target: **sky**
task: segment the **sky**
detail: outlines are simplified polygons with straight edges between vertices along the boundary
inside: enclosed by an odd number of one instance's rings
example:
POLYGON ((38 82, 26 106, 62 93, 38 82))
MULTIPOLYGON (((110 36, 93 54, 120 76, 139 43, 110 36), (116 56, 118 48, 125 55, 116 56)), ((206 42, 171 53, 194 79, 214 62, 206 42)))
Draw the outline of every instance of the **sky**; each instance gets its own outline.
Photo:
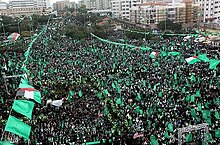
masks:
MULTIPOLYGON (((57 1, 64 1, 62 0, 50 0, 50 5, 51 5, 57 1)), ((71 0, 69 1, 74 2, 78 3, 79 0, 71 0)), ((9 0, 0 0, 1 1, 9 3, 9 0)))

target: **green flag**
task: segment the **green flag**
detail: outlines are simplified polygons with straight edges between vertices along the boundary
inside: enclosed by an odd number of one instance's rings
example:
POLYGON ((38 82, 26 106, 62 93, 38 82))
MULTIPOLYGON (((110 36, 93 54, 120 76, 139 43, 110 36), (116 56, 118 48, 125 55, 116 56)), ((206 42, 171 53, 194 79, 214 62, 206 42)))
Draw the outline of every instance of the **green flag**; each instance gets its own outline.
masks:
POLYGON ((114 88, 115 90, 116 87, 114 83, 112 83, 112 88, 114 88))
POLYGON ((81 89, 78 93, 81 98, 82 96, 82 92, 81 89))
POLYGON ((216 67, 220 62, 220 60, 212 59, 210 60, 209 61, 209 69, 216 69, 216 67))
POLYGON ((99 91, 97 95, 100 100, 102 97, 102 93, 100 92, 99 91))
POLYGON ((141 99, 140 93, 138 93, 136 99, 138 101, 142 100, 141 99))
POLYGON ((182 55, 178 52, 168 52, 168 55, 176 56, 177 55, 182 55))
POLYGON ((12 108, 15 112, 19 113, 29 118, 30 120, 32 117, 32 111, 34 107, 34 103, 30 101, 24 100, 14 100, 14 102, 12 108))
POLYGON ((0 142, 0 145, 14 145, 8 141, 2 141, 4 142, 0 142))
POLYGON ((153 135, 151 135, 150 138, 151 145, 159 145, 158 141, 157 141, 155 136, 153 135))
POLYGON ((169 131, 172 132, 173 132, 173 127, 172 123, 169 123, 168 126, 169 131))
POLYGON ((192 140, 192 134, 190 133, 186 135, 186 142, 191 142, 192 140))
POLYGON ((37 103, 41 104, 41 93, 38 91, 34 91, 34 99, 37 103))
POLYGON ((100 144, 100 141, 96 141, 92 142, 86 142, 86 145, 96 145, 100 144))
POLYGON ((215 136, 216 138, 220 138, 220 129, 216 129, 218 130, 215 130, 215 136))
POLYGON ((216 119, 218 119, 219 121, 220 117, 218 111, 215 111, 215 115, 216 119))
POLYGON ((21 84, 24 84, 28 85, 28 80, 25 78, 21 78, 21 84))
POLYGON ((165 138, 169 138, 169 135, 167 130, 164 135, 165 138))
POLYGON ((70 102, 72 98, 72 97, 74 94, 74 93, 71 89, 68 94, 67 101, 70 102))
POLYGON ((21 83, 20 85, 19 83, 19 88, 33 88, 35 87, 25 84, 21 83))
POLYGON ((28 125, 24 123, 18 119, 10 115, 7 122, 5 127, 5 131, 6 131, 16 134, 16 135, 24 137, 25 139, 29 139, 30 132, 31 130, 31 126, 28 125))
POLYGON ((191 97, 191 102, 194 102, 195 100, 195 96, 193 94, 191 97))
POLYGON ((200 97, 201 96, 200 91, 199 89, 197 92, 196 90, 196 97, 200 97))
POLYGON ((163 96, 162 92, 159 92, 158 95, 158 97, 162 97, 163 96))
POLYGON ((121 98, 117 98, 116 103, 118 104, 122 104, 121 98))
POLYGON ((202 111, 202 106, 200 102, 198 105, 197 103, 198 109, 198 111, 202 111))
POLYGON ((209 57, 208 59, 206 54, 200 54, 199 56, 198 54, 198 59, 199 59, 205 62, 209 62, 209 57))

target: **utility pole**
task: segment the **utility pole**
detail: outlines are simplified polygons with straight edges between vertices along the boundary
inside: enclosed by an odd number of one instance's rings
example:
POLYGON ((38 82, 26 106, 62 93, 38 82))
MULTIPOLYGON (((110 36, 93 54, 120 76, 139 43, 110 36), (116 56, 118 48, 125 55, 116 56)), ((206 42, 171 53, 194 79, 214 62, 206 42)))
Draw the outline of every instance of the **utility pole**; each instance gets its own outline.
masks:
POLYGON ((166 25, 167 21, 167 9, 165 9, 165 31, 166 33, 167 25, 167 23, 166 25))
POLYGON ((6 90, 7 94, 10 95, 7 84, 7 79, 11 78, 22 77, 24 75, 18 75, 6 76, 4 71, 3 73, 2 71, 3 79, 4 77, 4 81, 5 85, 4 83, 6 90))

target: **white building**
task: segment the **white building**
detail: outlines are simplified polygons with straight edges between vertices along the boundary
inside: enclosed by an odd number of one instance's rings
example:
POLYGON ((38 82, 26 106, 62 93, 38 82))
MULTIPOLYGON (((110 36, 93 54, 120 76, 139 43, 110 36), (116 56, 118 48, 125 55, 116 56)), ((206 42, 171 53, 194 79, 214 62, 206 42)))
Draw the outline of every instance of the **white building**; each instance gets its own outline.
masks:
POLYGON ((139 0, 112 0, 111 3, 111 8, 113 15, 113 16, 123 19, 129 20, 130 16, 130 8, 137 5, 138 4, 139 4, 143 1, 139 0))
POLYGON ((27 7, 30 8, 34 8, 36 5, 34 1, 35 0, 10 0, 9 3, 9 7, 10 9, 17 8, 23 8, 27 7))
POLYGON ((192 0, 186 2, 186 1, 179 3, 166 3, 162 1, 150 2, 143 3, 141 4, 137 4, 137 6, 132 6, 134 7, 130 8, 130 17, 129 21, 145 25, 151 25, 153 26, 158 23, 167 19, 168 19, 176 23, 188 24, 192 24, 197 22, 198 20, 198 14, 199 6, 195 4, 193 4, 192 0))
POLYGON ((220 24, 220 0, 200 0, 199 3, 200 3, 201 11, 201 21, 204 22, 208 22, 206 23, 212 22, 216 22, 220 24))
POLYGON ((7 7, 8 7, 6 2, 4 2, 0 1, 0 9, 7 9, 7 7))
POLYGON ((96 0, 95 2, 96 6, 96 10, 106 10, 110 8, 110 0, 96 0))
POLYGON ((78 4, 79 8, 81 5, 85 5, 86 7, 86 9, 91 10, 95 10, 96 8, 96 0, 80 0, 79 2, 78 0, 78 4))
POLYGON ((10 9, 17 8, 47 8, 49 3, 49 0, 10 0, 9 3, 9 7, 10 9))

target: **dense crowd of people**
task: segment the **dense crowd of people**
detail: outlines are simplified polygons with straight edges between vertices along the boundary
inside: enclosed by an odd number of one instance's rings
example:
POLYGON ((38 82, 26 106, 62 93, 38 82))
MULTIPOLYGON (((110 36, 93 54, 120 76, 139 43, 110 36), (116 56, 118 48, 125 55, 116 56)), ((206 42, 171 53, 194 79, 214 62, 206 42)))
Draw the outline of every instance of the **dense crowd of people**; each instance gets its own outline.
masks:
MULTIPOLYGON (((119 45, 103 42, 95 38, 89 38, 84 40, 78 41, 65 37, 56 36, 56 30, 48 29, 46 33, 35 42, 26 69, 20 69, 24 58, 23 51, 15 52, 11 49, 1 53, 1 65, 6 75, 13 75, 25 72, 28 76, 30 82, 42 95, 42 104, 36 104, 33 113, 33 120, 28 123, 32 126, 29 144, 69 144, 73 143, 78 144, 100 141, 100 144, 131 144, 174 145, 178 144, 178 129, 191 125, 195 125, 203 123, 209 123, 209 129, 208 137, 209 144, 215 145, 220 142, 220 122, 219 111, 220 99, 219 95, 220 81, 219 67, 216 69, 209 69, 209 63, 200 61, 194 64, 188 64, 185 59, 192 56, 197 56, 205 53, 209 59, 220 59, 219 55, 213 47, 199 43, 195 43, 193 38, 186 40, 179 36, 173 36, 165 38, 159 35, 153 40, 127 40, 123 44, 119 45), (65 98, 62 106, 58 107, 53 106, 46 103, 48 99, 57 100, 65 98), (140 49, 138 46, 148 46, 151 50, 140 49), (153 58, 149 56, 153 51, 159 54, 153 58), (134 48, 128 48, 125 43, 137 46, 134 48), (57 37, 56 41, 53 37, 57 37)), ((19 82, 11 81, 11 86, 7 89, 12 90, 10 94, 6 94, 3 78, 1 78, 0 118, 1 122, 0 127, 0 134, 3 134, 4 129, 19 82)), ((193 131, 190 133, 185 133, 183 142, 195 142, 201 145, 204 135, 204 131, 193 131)), ((119 40, 123 36, 125 32, 110 33, 119 40)), ((4 139, 12 139, 16 137, 10 133, 5 133, 4 139)), ((27 143, 27 141, 17 137, 18 142, 21 144, 27 143)), ((24 47, 28 46, 27 42, 24 47)))

